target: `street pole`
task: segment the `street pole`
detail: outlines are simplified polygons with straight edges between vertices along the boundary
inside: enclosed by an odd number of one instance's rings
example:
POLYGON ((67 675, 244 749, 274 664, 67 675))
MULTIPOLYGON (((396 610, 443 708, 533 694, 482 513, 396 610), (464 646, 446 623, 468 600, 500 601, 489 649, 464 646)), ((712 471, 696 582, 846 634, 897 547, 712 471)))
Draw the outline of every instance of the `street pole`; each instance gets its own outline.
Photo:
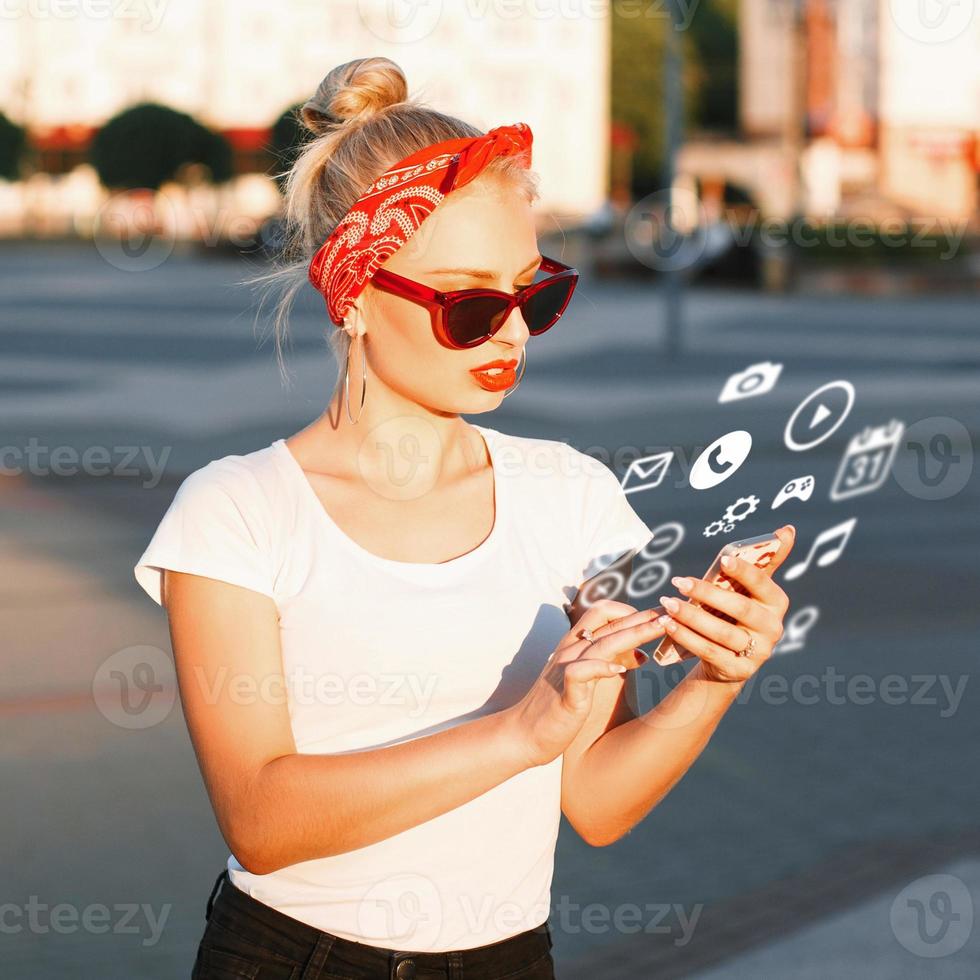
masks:
MULTIPOLYGON (((807 138, 808 82, 808 39, 807 22, 808 0, 790 0, 791 33, 790 106, 784 129, 784 144, 789 178, 788 201, 788 227, 795 228, 803 216, 801 161, 807 138)), ((784 263, 782 288, 786 289, 795 278, 794 255, 791 248, 788 252, 788 260, 784 263)))
MULTIPOLYGON (((672 250, 680 231, 674 228, 672 191, 676 174, 676 160, 682 138, 682 114, 683 110, 681 24, 680 0, 667 0, 669 15, 664 66, 665 114, 665 137, 663 183, 667 197, 664 230, 672 250)), ((667 360, 675 360, 681 351, 682 309, 682 269, 675 268, 669 261, 663 271, 664 308, 665 324, 664 355, 667 360)))

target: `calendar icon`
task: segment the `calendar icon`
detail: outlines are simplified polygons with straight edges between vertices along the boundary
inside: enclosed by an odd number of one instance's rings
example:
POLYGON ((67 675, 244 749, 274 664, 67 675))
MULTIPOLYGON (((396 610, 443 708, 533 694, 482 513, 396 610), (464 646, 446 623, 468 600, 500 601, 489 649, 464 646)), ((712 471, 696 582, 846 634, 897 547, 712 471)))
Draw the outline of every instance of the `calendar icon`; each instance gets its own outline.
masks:
POLYGON ((837 501, 876 490, 881 486, 890 470, 905 428, 904 423, 893 418, 887 426, 867 427, 851 439, 842 458, 833 484, 830 491, 830 500, 837 501))

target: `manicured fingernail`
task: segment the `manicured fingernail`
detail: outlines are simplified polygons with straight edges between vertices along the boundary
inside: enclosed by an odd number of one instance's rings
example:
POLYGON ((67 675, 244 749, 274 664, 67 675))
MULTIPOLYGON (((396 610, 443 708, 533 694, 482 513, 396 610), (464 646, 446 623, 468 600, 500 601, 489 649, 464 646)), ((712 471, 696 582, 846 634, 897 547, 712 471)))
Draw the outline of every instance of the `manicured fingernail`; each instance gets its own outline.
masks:
POLYGON ((672 597, 660 596, 660 602, 664 608, 666 608, 669 612, 673 613, 677 611, 679 607, 679 601, 672 597))
POLYGON ((666 627, 670 623, 672 622, 670 615, 663 615, 656 621, 660 624, 666 627))
POLYGON ((627 669, 624 665, 618 664, 610 664, 610 669, 616 673, 624 673, 627 669))
POLYGON ((728 569, 734 568, 735 564, 735 560, 733 556, 728 555, 721 557, 721 562, 722 566, 728 569))
POLYGON ((691 589, 693 584, 691 579, 684 577, 676 576, 671 579, 672 584, 681 592, 686 593, 691 589))
POLYGON ((791 524, 784 526, 795 535, 796 531, 795 526, 791 524))

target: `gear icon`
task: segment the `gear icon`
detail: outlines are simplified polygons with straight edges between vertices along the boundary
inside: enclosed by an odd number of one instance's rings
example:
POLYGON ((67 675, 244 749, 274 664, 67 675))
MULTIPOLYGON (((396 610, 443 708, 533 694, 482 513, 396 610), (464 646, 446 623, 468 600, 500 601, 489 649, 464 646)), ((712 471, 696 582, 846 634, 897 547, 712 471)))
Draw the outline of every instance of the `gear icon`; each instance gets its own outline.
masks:
POLYGON ((725 525, 724 521, 720 520, 714 520, 705 527, 703 534, 708 537, 713 536, 723 531, 730 529, 733 525, 725 525))
POLYGON ((751 495, 747 497, 741 497, 727 508, 724 515, 724 520, 731 523, 743 520, 755 512, 759 505, 760 501, 758 497, 751 495), (744 506, 743 512, 737 509, 742 506, 744 506))

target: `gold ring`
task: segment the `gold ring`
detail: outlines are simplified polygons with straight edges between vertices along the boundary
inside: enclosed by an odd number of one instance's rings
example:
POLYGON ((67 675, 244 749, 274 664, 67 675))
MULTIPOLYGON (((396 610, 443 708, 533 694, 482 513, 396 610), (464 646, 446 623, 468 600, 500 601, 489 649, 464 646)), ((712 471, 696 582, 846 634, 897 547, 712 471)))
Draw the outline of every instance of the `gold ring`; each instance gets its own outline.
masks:
POLYGON ((752 658, 754 652, 756 639, 750 633, 750 639, 744 648, 740 651, 736 651, 736 655, 752 658))
POLYGON ((591 643, 595 642, 592 632, 588 627, 583 627, 579 632, 579 637, 586 640, 591 643))

